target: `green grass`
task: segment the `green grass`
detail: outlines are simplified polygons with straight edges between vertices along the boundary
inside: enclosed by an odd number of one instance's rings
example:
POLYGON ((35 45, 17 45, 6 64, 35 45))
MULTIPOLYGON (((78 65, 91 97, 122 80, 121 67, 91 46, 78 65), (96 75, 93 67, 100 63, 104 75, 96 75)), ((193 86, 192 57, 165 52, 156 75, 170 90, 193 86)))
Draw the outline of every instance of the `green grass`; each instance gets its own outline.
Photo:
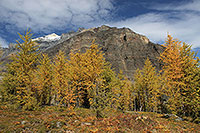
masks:
POLYGON ((200 131, 200 125, 187 121, 176 121, 172 118, 161 118, 164 115, 150 112, 132 112, 130 111, 125 113, 119 112, 112 110, 105 110, 105 118, 101 118, 97 119, 94 112, 89 109, 80 108, 73 110, 75 111, 70 111, 66 109, 58 109, 54 107, 47 107, 38 111, 18 111, 9 109, 4 106, 0 106, 0 132, 30 132, 28 131, 36 132, 46 132, 50 131, 55 132, 67 132, 65 131, 72 132, 196 132, 200 131))

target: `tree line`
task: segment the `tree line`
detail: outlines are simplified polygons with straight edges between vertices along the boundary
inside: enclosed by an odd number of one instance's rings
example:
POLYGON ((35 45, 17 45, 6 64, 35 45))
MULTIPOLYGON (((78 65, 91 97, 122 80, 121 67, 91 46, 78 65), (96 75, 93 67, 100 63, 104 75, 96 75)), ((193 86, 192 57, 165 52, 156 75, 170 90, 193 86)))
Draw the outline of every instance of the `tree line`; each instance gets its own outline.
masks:
POLYGON ((103 111, 108 108, 124 111, 140 111, 166 113, 173 113, 182 116, 191 116, 194 120, 199 118, 200 112, 200 78, 199 59, 196 55, 196 53, 191 51, 191 46, 174 39, 169 35, 164 45, 165 49, 159 58, 163 68, 159 72, 151 63, 150 59, 147 59, 143 68, 136 71, 133 82, 124 76, 122 70, 117 75, 111 68, 110 62, 105 61, 103 53, 94 42, 83 54, 79 51, 71 51, 68 58, 63 51, 59 51, 57 55, 52 59, 49 58, 47 54, 41 54, 38 49, 39 48, 37 43, 31 40, 31 34, 29 30, 23 35, 19 34, 22 42, 17 42, 16 48, 18 49, 18 53, 12 57, 12 62, 7 65, 7 72, 4 76, 1 89, 2 103, 9 105, 17 109, 34 110, 47 106, 53 105, 62 108, 67 108, 72 109, 81 107, 93 109, 96 113, 96 117, 103 117, 103 111))

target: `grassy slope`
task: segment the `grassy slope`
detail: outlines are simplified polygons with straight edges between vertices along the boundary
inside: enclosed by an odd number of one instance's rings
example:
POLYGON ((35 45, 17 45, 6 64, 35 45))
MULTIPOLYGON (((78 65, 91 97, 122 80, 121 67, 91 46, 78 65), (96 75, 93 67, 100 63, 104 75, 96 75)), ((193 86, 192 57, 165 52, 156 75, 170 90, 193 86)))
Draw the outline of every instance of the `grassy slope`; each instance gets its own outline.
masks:
POLYGON ((60 131, 67 132, 65 131, 72 132, 117 132, 115 131, 124 132, 140 132, 138 131, 145 132, 196 132, 200 131, 200 125, 196 124, 186 121, 176 121, 172 118, 168 119, 164 118, 163 119, 161 114, 152 113, 146 112, 147 113, 141 112, 129 112, 127 113, 115 112, 111 110, 108 110, 105 118, 97 119, 95 117, 94 112, 88 109, 76 109, 75 112, 70 112, 64 109, 60 110, 53 109, 52 107, 49 107, 40 111, 13 111, 8 109, 4 106, 0 106, 0 132, 15 132, 13 131, 19 132, 23 131, 26 132, 30 131, 37 132, 44 132, 51 131, 56 132, 60 131))

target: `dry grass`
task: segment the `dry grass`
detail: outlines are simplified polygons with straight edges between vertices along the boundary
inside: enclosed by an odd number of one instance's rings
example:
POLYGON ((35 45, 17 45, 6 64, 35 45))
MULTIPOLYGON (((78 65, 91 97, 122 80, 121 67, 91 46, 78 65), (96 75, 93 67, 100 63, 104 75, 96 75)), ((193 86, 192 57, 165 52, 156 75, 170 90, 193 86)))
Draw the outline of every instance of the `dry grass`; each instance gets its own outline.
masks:
POLYGON ((177 121, 172 118, 162 118, 163 115, 150 112, 128 112, 124 113, 111 110, 107 110, 105 113, 105 118, 96 119, 95 113, 88 109, 79 108, 74 111, 63 109, 59 109, 52 107, 47 107, 39 111, 16 111, 9 109, 4 106, 0 106, 0 132, 46 132, 50 131, 55 132, 61 131, 62 132, 118 132, 152 132, 156 133, 165 132, 196 132, 200 131, 200 125, 192 123, 188 121, 177 121))

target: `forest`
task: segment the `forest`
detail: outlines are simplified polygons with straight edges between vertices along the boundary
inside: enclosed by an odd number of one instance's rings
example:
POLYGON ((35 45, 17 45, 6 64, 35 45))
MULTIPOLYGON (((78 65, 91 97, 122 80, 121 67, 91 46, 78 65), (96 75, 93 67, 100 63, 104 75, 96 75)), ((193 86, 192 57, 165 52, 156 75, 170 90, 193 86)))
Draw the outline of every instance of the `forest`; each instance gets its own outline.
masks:
MULTIPOLYGON (((163 53, 161 53, 159 58, 162 69, 160 70, 156 69, 152 64, 150 59, 146 59, 144 67, 141 69, 137 69, 136 73, 133 76, 133 81, 127 78, 122 71, 116 73, 112 68, 111 64, 104 59, 104 54, 94 41, 84 54, 79 51, 72 51, 67 57, 63 51, 59 51, 55 57, 51 58, 46 54, 42 53, 38 50, 39 45, 31 39, 32 35, 28 29, 24 35, 19 34, 21 41, 17 41, 16 47, 18 50, 18 54, 13 54, 11 58, 12 62, 8 63, 6 72, 3 76, 0 88, 1 102, 1 108, 5 107, 11 110, 30 111, 39 111, 52 107, 58 110, 65 110, 67 115, 72 114, 79 109, 87 109, 94 112, 94 119, 104 119, 108 118, 106 113, 110 110, 124 113, 129 112, 151 112, 159 114, 173 114, 182 118, 189 117, 191 122, 199 123, 200 119, 200 74, 199 59, 196 55, 197 53, 193 52, 191 47, 192 46, 173 38, 168 34, 166 41, 162 46, 166 48, 163 53)), ((116 128, 112 130, 117 130, 116 128)))

